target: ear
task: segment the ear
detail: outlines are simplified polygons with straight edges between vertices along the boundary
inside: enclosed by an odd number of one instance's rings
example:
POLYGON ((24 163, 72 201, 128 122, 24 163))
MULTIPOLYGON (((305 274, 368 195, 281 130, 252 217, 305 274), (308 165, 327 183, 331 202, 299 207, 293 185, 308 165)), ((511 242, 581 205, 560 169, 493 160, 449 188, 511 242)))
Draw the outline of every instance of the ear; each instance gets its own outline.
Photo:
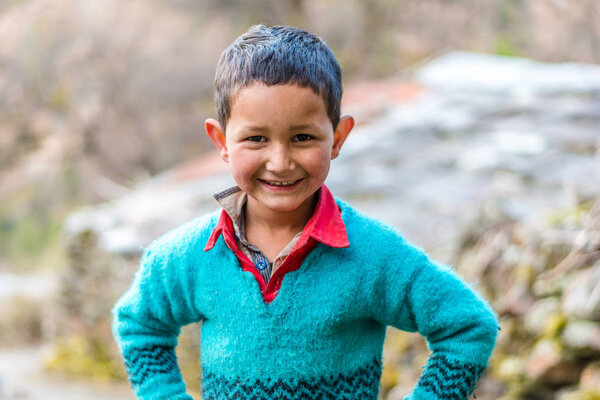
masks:
POLYGON ((341 117, 339 121, 336 129, 334 132, 334 137, 331 155, 332 160, 336 158, 339 154, 341 148, 353 127, 355 122, 353 117, 349 115, 344 115, 346 116, 341 117))
POLYGON ((225 135, 221 128, 220 124, 217 120, 210 118, 205 121, 205 128, 207 134, 211 140, 215 145, 219 151, 222 159, 227 162, 229 161, 228 149, 227 148, 225 135))

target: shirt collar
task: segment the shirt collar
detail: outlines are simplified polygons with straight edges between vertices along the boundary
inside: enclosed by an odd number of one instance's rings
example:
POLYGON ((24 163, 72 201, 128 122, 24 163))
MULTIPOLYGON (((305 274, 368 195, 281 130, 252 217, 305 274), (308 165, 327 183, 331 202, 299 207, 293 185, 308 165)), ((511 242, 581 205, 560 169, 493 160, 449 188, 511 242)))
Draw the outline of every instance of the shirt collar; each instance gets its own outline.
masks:
POLYGON ((238 223, 243 216, 243 209, 247 199, 247 194, 240 189, 239 186, 234 186, 213 195, 213 196, 218 203, 229 216, 234 224, 238 223))
MULTIPOLYGON (((341 212, 328 188, 323 184, 318 193, 318 199, 313 214, 302 231, 300 242, 305 242, 310 237, 328 246, 340 248, 349 247, 349 243, 346 230, 345 225, 341 216, 341 212)), ((207 242, 205 252, 213 248, 220 235, 223 234, 225 241, 235 241, 235 234, 231 217, 225 209, 223 209, 218 222, 207 242)), ((239 192, 239 188, 233 187, 215 195, 215 198, 220 202, 224 198, 223 194, 228 192, 231 194, 239 192)))

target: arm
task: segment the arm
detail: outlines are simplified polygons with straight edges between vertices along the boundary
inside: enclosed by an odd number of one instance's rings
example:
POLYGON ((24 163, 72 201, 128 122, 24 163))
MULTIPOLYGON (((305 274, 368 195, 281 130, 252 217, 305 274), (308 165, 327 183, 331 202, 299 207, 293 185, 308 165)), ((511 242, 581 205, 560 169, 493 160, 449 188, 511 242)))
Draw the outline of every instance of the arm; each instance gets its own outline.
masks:
POLYGON ((191 276, 186 272, 184 263, 166 255, 157 254, 149 250, 142 258, 139 269, 131 287, 117 303, 113 309, 113 332, 124 360, 131 385, 138 399, 160 399, 191 400, 190 396, 186 394, 186 388, 177 364, 175 349, 181 326, 201 320, 201 315, 193 308, 191 276))
POLYGON ((485 301, 455 274, 451 268, 439 265, 431 261, 421 252, 415 249, 410 249, 403 262, 398 266, 389 268, 413 269, 403 290, 397 290, 394 271, 391 272, 392 279, 388 278, 386 286, 386 316, 389 324, 403 330, 417 331, 427 339, 428 346, 432 352, 414 390, 405 400, 465 400, 473 393, 477 382, 485 370, 495 343, 498 327, 495 313, 485 301))

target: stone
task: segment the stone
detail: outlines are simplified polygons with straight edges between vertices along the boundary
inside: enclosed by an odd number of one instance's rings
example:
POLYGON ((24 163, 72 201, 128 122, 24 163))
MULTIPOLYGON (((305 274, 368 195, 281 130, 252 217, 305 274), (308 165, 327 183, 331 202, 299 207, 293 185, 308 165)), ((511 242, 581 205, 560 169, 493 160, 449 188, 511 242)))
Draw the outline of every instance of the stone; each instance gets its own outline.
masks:
POLYGON ((568 322, 562 334, 563 344, 588 356, 593 354, 600 355, 600 324, 592 321, 580 320, 568 322))
POLYGON ((597 361, 588 365, 587 365, 581 374, 579 385, 582 389, 594 389, 600 391, 600 361, 597 361))
POLYGON ((500 362, 499 366, 494 369, 496 377, 505 382, 509 382, 518 380, 524 376, 525 372, 525 361, 521 357, 517 356, 508 356, 500 362))
POLYGON ((600 390, 596 389, 577 389, 577 387, 567 387, 559 390, 554 398, 556 400, 596 400, 600 399, 600 390))
POLYGON ((547 94, 572 93, 591 93, 600 91, 600 66, 571 63, 554 64, 538 62, 522 58, 510 57, 498 57, 492 55, 454 51, 442 56, 428 63, 418 71, 417 78, 424 85, 446 91, 463 91, 479 93, 489 93, 514 97, 521 99, 528 99, 537 95, 547 94))
POLYGON ((501 294, 501 298, 498 302, 497 308, 498 312, 521 316, 527 314, 534 301, 534 299, 529 289, 526 284, 522 282, 517 282, 509 288, 505 294, 501 294))
POLYGON ((537 301, 524 317, 524 323, 527 330, 534 335, 538 335, 545 331, 548 322, 552 316, 558 314, 561 309, 561 303, 559 299, 555 297, 549 297, 537 301))
POLYGON ((407 394, 412 390, 412 386, 395 385, 388 393, 386 399, 389 400, 401 400, 405 399, 407 394))
POLYGON ((578 382, 581 372, 585 364, 574 359, 567 358, 562 347, 558 341, 549 339, 542 339, 535 347, 527 362, 526 371, 527 377, 539 383, 554 386, 573 384, 578 382))
POLYGON ((578 395, 578 390, 577 386, 570 386, 565 388, 561 388, 556 394, 556 400, 579 400, 578 395))
POLYGON ((566 287, 562 302, 563 311, 568 315, 572 315, 584 319, 588 319, 596 321, 600 321, 600 263, 596 263, 594 266, 577 272, 566 287))
POLYGON ((532 286, 532 290, 534 295, 538 297, 557 296, 561 296, 564 289, 563 289, 566 283, 564 277, 559 277, 554 279, 539 279, 534 282, 532 286))

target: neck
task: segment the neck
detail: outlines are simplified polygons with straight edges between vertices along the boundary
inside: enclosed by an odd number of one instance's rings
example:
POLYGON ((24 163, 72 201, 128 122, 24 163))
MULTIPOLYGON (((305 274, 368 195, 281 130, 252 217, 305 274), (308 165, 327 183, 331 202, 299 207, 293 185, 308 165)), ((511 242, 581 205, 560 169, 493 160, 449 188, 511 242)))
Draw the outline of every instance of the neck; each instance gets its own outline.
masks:
POLYGON ((297 208, 291 211, 277 211, 258 205, 255 200, 249 197, 246 205, 246 221, 247 227, 252 227, 267 231, 285 231, 297 233, 301 232, 313 213, 317 198, 317 193, 307 199, 297 208))

